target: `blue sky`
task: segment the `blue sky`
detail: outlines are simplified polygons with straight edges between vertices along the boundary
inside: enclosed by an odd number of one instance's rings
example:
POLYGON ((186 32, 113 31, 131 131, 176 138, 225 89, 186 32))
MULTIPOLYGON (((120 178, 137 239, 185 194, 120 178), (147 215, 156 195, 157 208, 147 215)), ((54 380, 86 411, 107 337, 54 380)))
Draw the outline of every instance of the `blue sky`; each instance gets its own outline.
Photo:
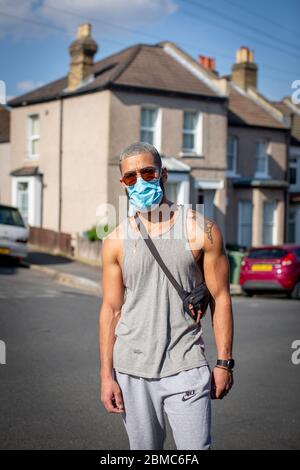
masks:
POLYGON ((235 50, 243 44, 254 50, 255 62, 259 65, 258 86, 259 91, 271 99, 275 100, 291 94, 291 83, 300 77, 300 4, 299 0, 156 0, 0 0, 0 54, 1 58, 0 79, 6 82, 8 98, 19 95, 31 89, 66 75, 69 64, 68 46, 74 38, 78 24, 87 21, 91 22, 93 27, 93 35, 100 47, 94 60, 98 60, 133 44, 142 43, 154 44, 162 40, 172 40, 195 58, 200 54, 210 55, 216 58, 216 68, 221 75, 228 74, 235 59, 235 50))

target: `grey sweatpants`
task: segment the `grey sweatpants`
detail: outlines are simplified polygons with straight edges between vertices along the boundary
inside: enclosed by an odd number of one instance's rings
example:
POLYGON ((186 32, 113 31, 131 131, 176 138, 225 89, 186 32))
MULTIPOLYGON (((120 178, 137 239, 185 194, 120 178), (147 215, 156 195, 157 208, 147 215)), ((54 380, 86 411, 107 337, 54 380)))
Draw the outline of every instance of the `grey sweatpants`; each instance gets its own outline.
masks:
POLYGON ((184 450, 208 450, 211 445, 211 410, 210 387, 211 375, 209 366, 206 365, 182 371, 174 375, 157 379, 149 379, 119 372, 114 370, 115 378, 121 388, 125 410, 122 417, 129 439, 130 449, 151 450, 162 450, 166 434, 164 415, 165 410, 172 430, 177 449, 184 450))

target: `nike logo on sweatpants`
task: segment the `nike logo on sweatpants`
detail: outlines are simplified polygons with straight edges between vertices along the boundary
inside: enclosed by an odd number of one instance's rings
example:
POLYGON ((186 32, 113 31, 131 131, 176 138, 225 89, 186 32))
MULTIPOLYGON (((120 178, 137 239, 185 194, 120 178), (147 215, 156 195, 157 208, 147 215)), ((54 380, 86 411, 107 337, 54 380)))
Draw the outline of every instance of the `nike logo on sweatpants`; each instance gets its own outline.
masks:
POLYGON ((193 391, 188 391, 184 393, 186 394, 182 397, 182 401, 186 401, 191 398, 191 397, 195 395, 195 390, 191 390, 193 391))

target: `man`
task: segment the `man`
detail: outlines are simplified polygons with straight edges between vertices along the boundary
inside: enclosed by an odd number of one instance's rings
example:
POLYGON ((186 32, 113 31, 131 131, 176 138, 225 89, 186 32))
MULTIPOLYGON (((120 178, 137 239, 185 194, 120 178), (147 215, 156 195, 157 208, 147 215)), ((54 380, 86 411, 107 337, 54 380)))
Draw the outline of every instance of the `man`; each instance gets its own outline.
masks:
POLYGON ((229 264, 224 248, 222 235, 216 223, 193 210, 176 204, 166 198, 164 186, 168 176, 157 150, 151 145, 140 141, 128 146, 120 156, 121 183, 129 199, 129 215, 103 242, 102 254, 103 272, 103 301, 99 318, 99 330, 101 373, 101 400, 108 412, 121 414, 129 439, 131 449, 162 449, 165 438, 164 409, 169 419, 177 449, 191 449, 198 450, 211 448, 211 398, 222 399, 233 385, 232 370, 234 363, 232 358, 233 326, 232 306, 229 288, 229 264), (189 291, 204 280, 211 295, 211 310, 217 350, 217 362, 212 373, 205 357, 200 319, 205 312, 196 312, 190 307, 193 318, 183 309, 182 301, 151 253, 140 235, 137 223, 137 214, 153 241, 168 268, 184 289, 189 291))

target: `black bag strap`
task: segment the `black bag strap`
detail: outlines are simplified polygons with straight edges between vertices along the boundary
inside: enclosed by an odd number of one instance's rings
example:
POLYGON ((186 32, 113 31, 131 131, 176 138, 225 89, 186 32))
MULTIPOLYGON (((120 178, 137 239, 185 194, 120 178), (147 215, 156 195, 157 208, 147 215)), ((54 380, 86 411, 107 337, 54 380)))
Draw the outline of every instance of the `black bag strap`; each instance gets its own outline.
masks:
POLYGON ((137 213, 134 217, 136 223, 138 228, 141 233, 144 240, 147 246, 159 265, 163 271, 178 293, 181 299, 184 300, 188 292, 183 289, 174 277, 165 264, 162 259, 158 251, 146 229, 144 225, 140 219, 137 213))

